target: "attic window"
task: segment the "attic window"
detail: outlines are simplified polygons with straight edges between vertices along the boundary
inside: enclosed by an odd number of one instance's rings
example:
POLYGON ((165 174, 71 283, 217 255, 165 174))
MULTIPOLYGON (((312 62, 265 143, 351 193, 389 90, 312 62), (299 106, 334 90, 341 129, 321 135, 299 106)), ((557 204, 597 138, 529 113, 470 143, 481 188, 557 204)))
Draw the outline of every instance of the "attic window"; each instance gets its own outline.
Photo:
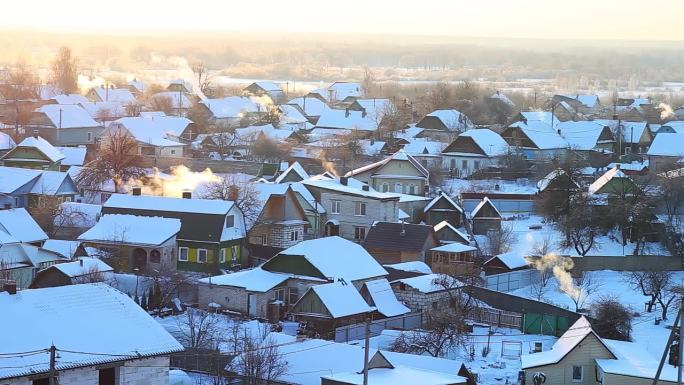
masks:
POLYGON ((230 228, 234 227, 234 219, 235 221, 234 215, 228 215, 226 218, 225 224, 225 228, 230 228))

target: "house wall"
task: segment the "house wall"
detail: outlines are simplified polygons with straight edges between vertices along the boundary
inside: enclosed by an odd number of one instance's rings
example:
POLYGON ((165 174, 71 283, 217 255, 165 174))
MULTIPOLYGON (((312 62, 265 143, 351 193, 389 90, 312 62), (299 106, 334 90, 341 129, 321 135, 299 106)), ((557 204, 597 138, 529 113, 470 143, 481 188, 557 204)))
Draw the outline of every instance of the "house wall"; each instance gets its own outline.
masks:
POLYGON ((46 170, 59 171, 60 162, 52 162, 40 152, 33 148, 22 148, 16 147, 5 155, 9 158, 21 159, 26 161, 3 160, 2 162, 3 166, 46 170))
POLYGON ((649 165, 649 169, 654 172, 658 172, 665 167, 670 166, 676 162, 680 159, 680 157, 672 156, 658 156, 648 155, 649 165))
POLYGON ((442 153, 442 162, 441 166, 443 170, 451 172, 453 176, 463 178, 469 176, 478 170, 499 164, 497 158, 491 158, 474 154, 471 156, 463 154, 442 153))
POLYGON ((497 218, 474 218, 472 222, 473 222, 473 233, 480 235, 486 235, 488 231, 493 230, 501 230, 501 219, 497 218))
POLYGON ((525 369, 527 383, 533 384, 533 375, 537 372, 543 372, 547 378, 547 383, 557 385, 596 385, 600 384, 596 379, 596 366, 595 359, 605 359, 614 358, 610 352, 605 348, 593 334, 590 334, 557 364, 525 369), (584 374, 582 381, 573 381, 572 376, 572 366, 582 366, 584 374))
POLYGON ((237 265, 242 264, 246 266, 247 261, 243 260, 244 255, 242 251, 242 244, 241 240, 237 240, 225 242, 218 244, 178 240, 178 248, 183 247, 188 247, 188 261, 182 261, 178 260, 179 251, 176 254, 177 266, 178 270, 210 273, 215 271, 217 268, 228 269, 237 265), (198 262, 198 249, 207 249, 207 263, 202 263, 198 262), (226 260, 223 264, 219 262, 220 250, 225 249, 226 260))
MULTIPOLYGON (((633 377, 621 375, 604 373, 599 368, 599 375, 603 380, 602 385, 652 385, 654 379, 650 378, 645 378, 633 377)), ((675 385, 677 382, 660 380, 659 379, 658 384, 667 385, 675 385)))
POLYGON ((71 146, 92 144, 95 143, 95 138, 99 137, 104 130, 104 127, 98 126, 93 127, 69 128, 56 129, 57 133, 57 144, 53 143, 53 144, 61 146, 71 146))
POLYGON ((406 285, 404 290, 400 289, 401 283, 395 283, 391 285, 397 299, 411 309, 412 312, 425 312, 439 308, 440 304, 448 303, 450 296, 446 290, 429 293, 423 293, 406 285))
POLYGON ((377 191, 386 192, 386 191, 404 193, 408 194, 411 193, 410 186, 413 186, 413 195, 422 195, 425 187, 426 181, 424 176, 408 161, 390 160, 389 162, 377 169, 368 170, 368 171, 354 175, 354 178, 367 183, 377 191), (401 191, 397 191, 398 184, 401 184, 401 191), (401 178, 393 178, 390 176, 406 176, 401 178), (383 189, 384 185, 389 189, 383 189), (385 175, 390 177, 379 177, 385 175))
MULTIPOLYGON (((169 357, 155 357, 150 358, 127 361, 118 369, 118 385, 169 385, 169 357)), ((98 369, 93 366, 63 371, 58 372, 60 384, 98 385, 98 369)), ((22 377, 9 380, 2 380, 2 385, 31 385, 32 381, 27 377, 22 377)))
POLYGON ((476 265, 475 260, 475 251, 471 251, 458 253, 452 253, 436 251, 432 251, 426 261, 434 273, 440 273, 454 275, 479 275, 479 266, 476 265))
POLYGON ((429 203, 429 199, 423 200, 416 200, 401 202, 398 203, 398 208, 402 210, 411 217, 405 221, 412 223, 418 224, 422 219, 423 214, 425 206, 429 203))
POLYGON ((382 201, 359 196, 352 196, 323 190, 321 193, 321 202, 324 206, 327 212, 327 219, 321 222, 321 233, 324 234, 325 228, 325 224, 327 220, 337 220, 340 224, 340 236, 347 239, 353 240, 355 233, 355 227, 364 227, 367 232, 373 222, 380 221, 394 222, 398 221, 398 200, 394 200, 382 201), (362 216, 355 215, 356 202, 361 202, 366 203, 366 215, 362 216), (332 213, 332 200, 340 200, 340 214, 332 213))
POLYGON ((288 248, 297 244, 303 240, 304 234, 304 223, 295 223, 293 224, 268 224, 255 226, 250 232, 249 237, 249 242, 252 244, 262 245, 262 235, 267 235, 267 245, 269 246, 283 248, 288 248), (292 233, 297 233, 293 240, 292 233))

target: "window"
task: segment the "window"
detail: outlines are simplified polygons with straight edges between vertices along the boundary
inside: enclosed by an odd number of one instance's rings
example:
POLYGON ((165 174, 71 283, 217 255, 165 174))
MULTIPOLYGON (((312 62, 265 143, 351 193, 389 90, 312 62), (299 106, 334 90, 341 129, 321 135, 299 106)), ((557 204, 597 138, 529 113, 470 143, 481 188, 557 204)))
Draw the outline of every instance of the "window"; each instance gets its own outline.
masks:
POLYGON ((93 133, 89 132, 87 134, 87 141, 90 142, 92 141, 92 134, 93 133))
POLYGON ((293 304, 297 302, 299 298, 298 289, 299 288, 294 287, 290 287, 289 289, 288 298, 288 302, 289 304, 293 304))
POLYGON ((355 215, 360 216, 365 216, 366 214, 366 203, 362 202, 356 202, 355 209, 355 215))
POLYGON ((455 169, 456 168, 456 164, 457 160, 455 159, 451 159, 450 162, 450 167, 451 169, 455 169))
POLYGON ((299 232, 297 231, 294 231, 290 232, 290 240, 293 241, 297 241, 298 239, 299 232))
POLYGON ((45 378, 36 379, 32 380, 32 385, 49 385, 49 380, 47 377, 45 378))
POLYGON ((449 261, 450 263, 454 263, 457 262, 457 254, 455 253, 449 253, 449 261))
POLYGON ((460 167, 464 170, 467 170, 468 166, 468 161, 466 160, 462 160, 462 167, 460 167))
POLYGON ((478 170, 480 167, 480 162, 479 160, 475 160, 474 163, 474 169, 478 170))
POLYGON ((381 192, 389 192, 389 184, 387 183, 382 183, 381 188, 381 192))
POLYGON ((220 249, 219 256, 219 263, 225 263, 226 261, 226 249, 220 249))
POLYGON ((237 264, 238 263, 239 255, 239 250, 240 246, 238 245, 233 245, 232 248, 232 262, 233 264, 237 264))
POLYGON ((280 301, 284 302, 285 300, 285 290, 283 287, 282 289, 278 289, 274 291, 274 300, 276 301, 280 301))
POLYGON ((113 367, 114 368, 110 368, 100 369, 98 372, 98 385, 115 385, 116 383, 116 376, 117 368, 113 367))
POLYGON ((267 234, 263 234, 259 237, 261 237, 261 245, 266 246, 268 245, 268 236, 267 234))
POLYGON ((188 248, 186 247, 179 247, 178 260, 179 261, 188 261, 188 248))
POLYGON ((575 382, 582 382, 583 380, 583 367, 581 366, 574 366, 573 364, 572 371, 572 381, 575 382))
POLYGON ((410 184, 412 185, 409 185, 409 193, 410 195, 414 195, 416 192, 416 186, 414 184, 410 184))
POLYGON ((200 263, 206 263, 207 261, 207 256, 208 252, 207 249, 198 249, 197 262, 200 263))
POLYGON ((171 149, 170 152, 171 155, 175 155, 176 154, 176 150, 175 149, 171 149))
POLYGON ((150 252, 150 262, 153 263, 157 263, 157 264, 161 262, 161 253, 156 249, 155 249, 150 252))
POLYGON ((334 214, 339 214, 341 211, 341 201, 339 200, 333 200, 331 201, 332 205, 331 213, 334 214))
POLYGON ((356 227, 354 228, 355 232, 354 239, 358 241, 361 241, 365 239, 366 232, 366 228, 364 227, 356 227))
POLYGON ((439 256, 438 254, 434 254, 432 257, 432 261, 434 265, 435 264, 439 263, 439 256))
POLYGON ((403 193, 403 187, 402 183, 396 183, 395 186, 395 191, 393 192, 399 193, 403 193))
POLYGON ((234 215, 228 215, 226 218, 225 224, 225 228, 230 228, 234 227, 235 218, 234 215))

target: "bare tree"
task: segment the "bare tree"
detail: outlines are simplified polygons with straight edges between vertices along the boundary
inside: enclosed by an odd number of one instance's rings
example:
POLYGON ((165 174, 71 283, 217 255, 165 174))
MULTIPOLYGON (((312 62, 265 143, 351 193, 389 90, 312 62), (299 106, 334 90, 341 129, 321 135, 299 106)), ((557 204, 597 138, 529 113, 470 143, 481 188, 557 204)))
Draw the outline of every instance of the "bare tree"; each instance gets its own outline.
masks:
POLYGON ((142 112, 143 108, 143 104, 141 102, 137 101, 133 101, 124 105, 124 108, 126 116, 133 117, 139 116, 140 112, 142 112))
POLYGON ((512 226, 503 223, 500 230, 496 230, 488 231, 482 250, 485 255, 494 256, 508 252, 514 236, 512 226))
POLYGON ((213 199, 233 201, 238 208, 242 211, 246 222, 255 222, 258 218, 263 204, 259 196, 259 194, 251 183, 239 180, 235 175, 230 175, 217 182, 210 183, 206 188, 202 194, 202 198, 207 199, 213 199))
POLYGON ((78 92, 78 88, 77 59, 73 56, 70 48, 61 46, 55 59, 52 63, 52 71, 51 75, 53 84, 59 88, 64 94, 69 94, 78 92))
POLYGON ((647 309, 648 313, 652 311, 656 303, 661 306, 661 318, 666 321, 669 307, 677 299, 676 289, 676 282, 674 273, 670 271, 639 271, 626 273, 626 279, 632 288, 640 290, 644 296, 651 297, 647 309))
POLYGON ((169 306, 172 300, 177 297, 184 286, 190 284, 190 279, 185 275, 178 272, 166 263, 162 263, 159 269, 147 269, 146 273, 152 284, 152 288, 155 294, 155 299, 148 310, 154 310, 157 314, 162 309, 169 306))
POLYGON ((364 97, 369 98, 374 96, 377 87, 375 75, 373 71, 370 67, 367 66, 363 68, 364 74, 363 79, 361 84, 364 96, 364 97))
POLYGON ((397 352, 420 355, 427 354, 433 357, 446 357, 462 348, 466 341, 466 333, 465 322, 458 322, 459 316, 451 307, 446 309, 431 311, 426 313, 427 320, 425 330, 417 330, 402 333, 391 345, 389 350, 397 352))
POLYGON ((123 129, 111 129, 100 144, 97 158, 86 165, 78 175, 76 179, 76 183, 79 187, 83 187, 96 190, 105 183, 111 180, 114 184, 115 192, 120 192, 123 185, 131 179, 143 177, 146 174, 143 168, 143 159, 138 153, 138 145, 135 139, 123 129))
POLYGON ((596 281, 591 275, 583 271, 574 277, 567 279, 568 275, 562 275, 556 274, 556 276, 559 280, 561 292, 565 293, 572 301, 575 306, 575 312, 579 312, 584 306, 591 295, 595 293, 601 286, 600 282, 596 281))
POLYGON ((263 135, 258 135, 251 147, 251 153, 256 159, 263 160, 279 161, 287 158, 290 152, 290 148, 287 142, 278 142, 263 135))
POLYGON ((591 316, 595 320, 592 325, 601 337, 619 340, 629 341, 632 328, 632 312, 616 297, 601 297, 591 305, 591 316))
POLYGON ((178 323, 179 333, 178 338, 182 345, 189 348, 200 348, 213 349, 217 348, 220 329, 219 324, 220 319, 214 314, 201 310, 193 308, 187 308, 185 314, 178 318, 178 323))
POLYGON ((573 247, 578 254, 582 256, 587 256, 588 252, 599 248, 600 246, 597 240, 597 226, 593 218, 591 198, 583 196, 576 196, 571 203, 572 209, 560 219, 559 226, 565 235, 565 239, 561 242, 561 246, 568 247, 573 247))
POLYGON ((96 266, 92 266, 83 270, 82 274, 72 278, 72 284, 80 284, 91 283, 104 282, 106 279, 105 274, 96 266))
POLYGON ((288 364, 279 350, 276 341, 270 336, 263 338, 249 334, 248 330, 244 330, 241 343, 243 353, 234 359, 229 365, 229 370, 239 375, 247 385, 260 385, 264 383, 271 383, 287 373, 288 364))
POLYGON ((174 102, 171 97, 162 95, 153 95, 149 100, 149 105, 152 110, 157 111, 161 111, 168 115, 175 115, 176 111, 176 107, 174 106, 174 102))
POLYGON ((199 61, 192 64, 192 70, 197 78, 197 83, 200 90, 202 94, 207 95, 210 91, 212 79, 213 76, 211 75, 203 62, 199 61))

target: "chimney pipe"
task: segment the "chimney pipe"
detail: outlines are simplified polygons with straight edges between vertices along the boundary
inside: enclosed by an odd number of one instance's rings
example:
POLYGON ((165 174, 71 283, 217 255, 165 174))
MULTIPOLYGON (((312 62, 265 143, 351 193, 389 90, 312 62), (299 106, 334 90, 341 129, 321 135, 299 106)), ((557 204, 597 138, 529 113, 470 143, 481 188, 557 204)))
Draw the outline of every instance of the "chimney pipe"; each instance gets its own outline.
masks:
POLYGON ((142 190, 142 188, 138 186, 136 186, 132 188, 132 195, 135 196, 141 196, 142 190))
POLYGON ((192 192, 187 190, 182 192, 182 198, 185 199, 191 199, 192 197, 192 192))
POLYGON ((340 179, 340 184, 347 186, 348 184, 348 177, 345 176, 341 176, 340 179))
POLYGON ((79 263, 80 267, 83 267, 84 264, 83 259, 79 259, 79 263))
POLYGON ((33 137, 36 139, 38 139, 39 135, 39 131, 36 129, 34 129, 33 132, 33 137))

